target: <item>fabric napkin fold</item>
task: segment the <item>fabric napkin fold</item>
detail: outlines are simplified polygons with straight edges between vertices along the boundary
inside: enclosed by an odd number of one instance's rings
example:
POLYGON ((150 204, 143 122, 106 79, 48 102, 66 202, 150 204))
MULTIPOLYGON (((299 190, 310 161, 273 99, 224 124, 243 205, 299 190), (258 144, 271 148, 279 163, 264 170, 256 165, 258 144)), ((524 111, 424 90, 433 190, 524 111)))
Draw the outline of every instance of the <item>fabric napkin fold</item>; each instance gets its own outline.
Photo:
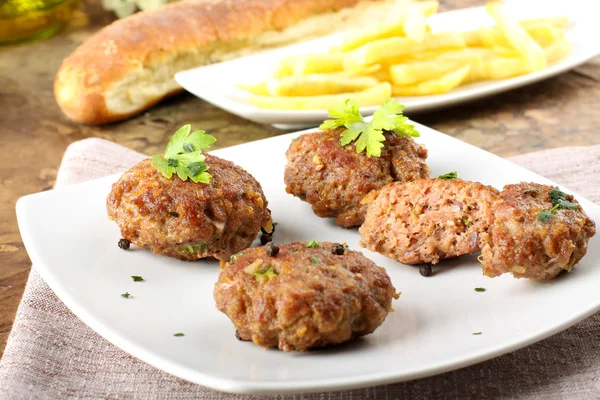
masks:
MULTIPOLYGON (((235 395, 218 392, 177 378, 144 363, 113 346, 81 322, 54 294, 33 267, 0 366, 0 399, 212 399, 257 399, 261 396, 235 395)), ((273 396, 278 399, 325 399, 336 400, 365 399, 462 399, 466 398, 581 399, 600 399, 600 313, 563 332, 541 342, 498 358, 463 369, 416 381, 356 390, 338 392, 273 396)), ((512 161, 555 181, 595 202, 600 204, 600 146, 554 149, 512 157, 512 161)), ((66 151, 57 179, 56 187, 73 184, 126 170, 145 156, 103 139, 87 139, 71 145, 66 151)))

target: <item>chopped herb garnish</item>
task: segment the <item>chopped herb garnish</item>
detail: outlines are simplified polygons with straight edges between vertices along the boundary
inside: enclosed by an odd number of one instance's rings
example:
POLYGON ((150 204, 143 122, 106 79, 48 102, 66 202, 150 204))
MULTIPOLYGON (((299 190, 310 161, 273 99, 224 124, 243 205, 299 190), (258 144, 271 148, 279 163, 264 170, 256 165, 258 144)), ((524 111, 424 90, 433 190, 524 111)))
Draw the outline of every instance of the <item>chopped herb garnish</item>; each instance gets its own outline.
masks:
POLYGON ((320 259, 315 255, 314 254, 311 258, 311 262, 313 266, 314 265, 320 264, 320 259))
POLYGON ((121 294, 121 297, 126 298, 126 299, 133 298, 133 296, 131 296, 129 292, 124 292, 126 293, 121 294))
POLYGON ((524 191, 523 194, 538 194, 541 192, 537 189, 528 189, 524 191))
POLYGON ((312 240, 308 242, 305 247, 308 248, 318 248, 319 244, 319 242, 315 240, 312 240))
POLYGON ((184 333, 176 333, 172 336, 179 337, 183 337, 184 335, 184 333))
POLYGON ((256 278, 262 280, 269 280, 276 277, 278 275, 271 265, 268 265, 264 267, 257 270, 253 273, 256 278))
POLYGON ((557 186, 549 192, 550 201, 551 200, 553 205, 557 205, 561 208, 573 210, 578 210, 578 204, 571 202, 566 199, 566 193, 562 192, 557 186))
POLYGON ((463 216, 461 218, 462 223, 467 227, 473 224, 472 222, 467 219, 467 217, 463 216))
POLYGON ((141 276, 131 276, 131 278, 132 278, 134 282, 140 282, 144 281, 144 278, 141 276))
POLYGON ((232 264, 236 262, 242 255, 243 257, 243 252, 239 252, 230 256, 230 264, 232 264))
POLYGON ((578 204, 571 202, 566 199, 566 193, 562 192, 558 187, 554 187, 549 193, 549 197, 553 205, 553 207, 549 210, 543 210, 539 212, 537 216, 537 220, 543 223, 547 223, 552 219, 556 218, 554 211, 558 209, 578 210, 579 208, 578 204))
POLYGON ((481 332, 473 332, 472 335, 480 335, 483 333, 481 332))
POLYGON ((353 99, 347 99, 344 104, 328 110, 329 115, 332 119, 325 120, 320 126, 320 129, 330 129, 340 127, 347 128, 341 133, 340 145, 345 146, 353 142, 355 143, 357 154, 366 150, 367 156, 371 156, 380 157, 385 139, 383 132, 384 130, 394 132, 399 136, 416 137, 420 136, 414 126, 407 123, 408 118, 401 114, 405 107, 395 100, 391 99, 386 100, 374 113, 371 122, 365 122, 359 110, 358 104, 353 99))
POLYGON ((193 244, 182 246, 179 250, 179 252, 186 254, 195 254, 200 251, 200 252, 205 250, 207 245, 205 244, 207 243, 195 243, 197 244, 193 244))
POLYGON ((194 182, 209 183, 211 175, 206 171, 209 167, 204 163, 205 157, 202 153, 203 150, 207 150, 216 140, 213 136, 207 134, 202 129, 191 133, 191 125, 187 124, 177 130, 167 145, 163 155, 156 155, 152 157, 152 163, 163 176, 170 179, 174 173, 181 179, 185 181, 189 178, 194 182))
POLYGON ((486 290, 487 289, 480 287, 478 287, 474 289, 477 292, 485 292, 486 290))
POLYGON ((544 210, 540 211, 537 215, 537 220, 544 224, 548 222, 552 219, 556 218, 556 215, 552 213, 560 207, 558 204, 549 210, 544 210))
POLYGON ((453 171, 442 175, 439 175, 438 178, 443 179, 454 179, 458 177, 457 171, 453 171))

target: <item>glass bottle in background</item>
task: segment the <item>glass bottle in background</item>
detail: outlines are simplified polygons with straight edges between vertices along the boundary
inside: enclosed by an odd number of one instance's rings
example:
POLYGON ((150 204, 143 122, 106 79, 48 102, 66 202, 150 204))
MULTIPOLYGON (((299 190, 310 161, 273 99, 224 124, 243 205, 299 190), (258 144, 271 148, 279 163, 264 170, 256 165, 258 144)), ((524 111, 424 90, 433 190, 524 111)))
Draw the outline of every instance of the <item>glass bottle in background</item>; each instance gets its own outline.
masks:
POLYGON ((47 38, 55 34, 63 27, 80 4, 80 0, 0 0, 0 44, 16 43, 27 40, 47 38))

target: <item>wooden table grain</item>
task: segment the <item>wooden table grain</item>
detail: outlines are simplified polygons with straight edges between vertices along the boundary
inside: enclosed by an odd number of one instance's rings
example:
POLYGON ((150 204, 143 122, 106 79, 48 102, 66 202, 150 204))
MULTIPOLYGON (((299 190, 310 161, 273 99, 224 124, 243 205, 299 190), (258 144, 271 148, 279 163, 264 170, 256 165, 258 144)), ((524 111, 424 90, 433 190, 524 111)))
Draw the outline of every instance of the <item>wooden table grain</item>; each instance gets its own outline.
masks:
MULTIPOLYGON (((31 266, 19 234, 14 208, 17 199, 23 195, 51 189, 65 148, 72 142, 91 137, 102 137, 147 154, 159 153, 175 129, 185 123, 207 130, 218 138, 217 148, 278 135, 283 132, 272 127, 249 122, 218 109, 188 94, 181 94, 128 121, 102 126, 83 126, 69 121, 61 112, 54 100, 52 88, 54 76, 63 58, 102 26, 112 21, 113 17, 92 0, 84 5, 83 11, 63 33, 48 40, 0 48, 0 260, 0 353, 4 348, 31 266)), ((600 144, 600 58, 552 79, 490 98, 457 107, 411 116, 415 120, 503 157, 549 148, 600 144)), ((442 9, 471 6, 482 1, 449 0, 442 2, 442 9)))

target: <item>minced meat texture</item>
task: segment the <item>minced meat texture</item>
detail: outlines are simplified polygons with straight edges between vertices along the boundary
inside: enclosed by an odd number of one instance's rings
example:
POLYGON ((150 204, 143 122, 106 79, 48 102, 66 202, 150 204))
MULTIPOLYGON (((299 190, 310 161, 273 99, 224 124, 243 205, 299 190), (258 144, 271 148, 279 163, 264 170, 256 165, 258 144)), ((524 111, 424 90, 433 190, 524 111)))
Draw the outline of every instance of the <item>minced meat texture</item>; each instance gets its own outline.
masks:
POLYGON ((563 271, 570 271, 587 252, 588 241, 596 233, 595 224, 571 195, 566 195, 566 200, 579 206, 575 210, 560 208, 552 212, 555 217, 539 220, 538 216, 541 211, 552 209, 554 205, 549 194, 554 187, 540 184, 523 183, 507 185, 500 194, 502 200, 493 206, 494 221, 489 234, 482 236, 483 245, 480 259, 485 276, 493 277, 509 272, 518 278, 551 279, 563 271))
POLYGON ((480 235, 487 231, 493 220, 491 209, 493 203, 498 200, 498 191, 492 187, 459 179, 442 179, 434 178, 405 183, 393 183, 384 187, 370 200, 364 224, 359 229, 362 246, 406 264, 432 263, 437 264, 440 260, 480 251, 480 235))
POLYGON ((394 288, 385 270, 366 258, 360 253, 346 249, 341 255, 333 253, 340 252, 332 243, 323 242, 312 248, 307 248, 305 243, 299 242, 280 246, 276 256, 269 257, 264 247, 249 249, 232 257, 231 262, 225 264, 214 289, 214 296, 217 308, 229 317, 237 330, 236 336, 243 340, 250 340, 263 347, 274 347, 286 351, 304 351, 312 348, 345 342, 357 337, 371 333, 382 324, 391 308, 392 298, 397 298, 394 288))
POLYGON ((288 163, 285 169, 285 180, 287 192, 304 200, 311 204, 315 214, 321 217, 334 217, 338 225, 346 228, 362 225, 366 208, 361 201, 366 195, 394 181, 403 182, 427 178, 429 170, 426 163, 427 151, 424 146, 416 143, 412 138, 400 137, 392 132, 384 132, 385 140, 380 157, 368 157, 365 152, 357 153, 354 144, 341 147, 339 143, 342 128, 305 134, 293 141, 286 153, 288 163))
POLYGON ((144 160, 125 173, 113 186, 107 200, 108 217, 117 222, 121 230, 121 236, 137 246, 147 248, 156 253, 187 260, 194 260, 211 257, 226 261, 232 254, 248 247, 256 237, 262 226, 269 233, 272 229, 272 222, 266 199, 258 182, 248 172, 230 162, 208 154, 205 161, 213 178, 209 184, 181 180, 175 174, 171 179, 166 178, 152 165, 150 159, 144 160))

